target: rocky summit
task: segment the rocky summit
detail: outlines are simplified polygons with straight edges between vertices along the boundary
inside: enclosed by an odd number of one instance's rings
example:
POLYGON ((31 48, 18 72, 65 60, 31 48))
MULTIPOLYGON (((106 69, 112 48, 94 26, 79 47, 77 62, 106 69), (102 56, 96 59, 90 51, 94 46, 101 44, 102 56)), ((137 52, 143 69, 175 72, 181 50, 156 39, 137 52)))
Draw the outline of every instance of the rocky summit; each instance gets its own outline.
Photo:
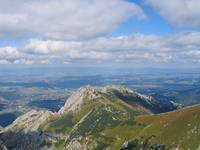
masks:
POLYGON ((70 96, 70 97, 66 102, 64 106, 60 109, 58 113, 63 114, 63 113, 79 111, 81 107, 84 103, 88 101, 97 99, 97 98, 101 97, 100 93, 98 92, 101 92, 97 90, 88 85, 88 86, 83 87, 81 88, 70 96))
POLYGON ((63 107, 58 112, 54 113, 47 111, 37 111, 33 110, 16 119, 11 125, 0 130, 0 148, 12 150, 33 150, 37 149, 68 150, 89 150, 100 149, 98 150, 109 149, 113 150, 122 149, 150 149, 154 150, 158 149, 162 150, 169 149, 198 149, 200 145, 200 141, 198 140, 200 137, 199 127, 200 121, 200 108, 198 105, 193 107, 185 108, 181 108, 181 105, 174 103, 173 101, 157 100, 152 97, 144 95, 126 87, 120 86, 95 87, 87 86, 80 88, 70 96, 63 107), (178 128, 178 124, 182 126, 184 130, 184 133, 181 128, 178 128), (192 144, 184 144, 188 141, 192 144), (183 121, 188 119, 192 122, 185 121, 183 121), (183 138, 182 134, 188 138, 183 138))

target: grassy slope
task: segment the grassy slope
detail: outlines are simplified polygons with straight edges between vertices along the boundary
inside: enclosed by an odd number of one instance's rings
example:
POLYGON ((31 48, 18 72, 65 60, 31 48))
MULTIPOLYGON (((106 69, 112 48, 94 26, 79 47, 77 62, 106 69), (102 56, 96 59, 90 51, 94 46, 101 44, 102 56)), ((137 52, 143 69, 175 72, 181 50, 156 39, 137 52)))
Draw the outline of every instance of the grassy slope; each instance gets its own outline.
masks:
MULTIPOLYGON (((66 114, 58 117, 58 116, 53 117, 42 125, 41 125, 40 129, 44 131, 49 132, 56 134, 58 134, 69 135, 70 139, 76 138, 80 136, 84 136, 85 137, 89 135, 90 139, 95 139, 99 145, 104 146, 112 145, 113 141, 114 142, 112 138, 107 137, 102 134, 107 128, 110 129, 114 128, 117 126, 128 125, 133 126, 133 124, 135 124, 134 120, 134 116, 141 114, 147 114, 151 113, 151 112, 142 107, 137 105, 133 106, 130 105, 121 100, 116 98, 112 98, 105 94, 104 98, 98 99, 94 101, 87 102, 87 103, 83 105, 81 111, 77 112, 73 114, 66 114), (72 129, 87 113, 92 112, 80 123, 82 124, 78 125, 76 130, 72 129)), ((57 147, 59 147, 64 144, 60 141, 58 144, 57 142, 57 147)), ((84 142, 85 139, 84 139, 80 142, 84 142)), ((99 147, 100 150, 104 147, 99 147)))
POLYGON ((148 116, 140 116, 136 118, 136 121, 142 124, 145 124, 149 126, 147 126, 140 132, 139 136, 148 136, 155 135, 155 137, 151 140, 154 142, 160 143, 168 145, 172 145, 172 143, 175 145, 181 145, 179 146, 185 149, 191 148, 189 149, 197 149, 200 145, 200 105, 195 105, 197 106, 188 107, 181 110, 179 110, 171 112, 158 115, 148 116))
POLYGON ((113 149, 119 149, 123 142, 124 141, 137 139, 141 140, 143 137, 143 139, 147 139, 151 137, 150 143, 155 144, 163 144, 167 146, 166 148, 169 149, 179 146, 180 147, 178 148, 195 150, 199 148, 200 144, 200 105, 196 105, 196 106, 189 107, 179 110, 167 113, 165 113, 157 115, 151 115, 139 116, 135 117, 136 124, 132 126, 128 125, 120 126, 118 126, 112 129, 107 129, 105 133, 107 137, 116 137, 122 140, 119 140, 115 143, 112 144, 113 149))
POLYGON ((140 141, 149 138, 150 143, 155 144, 162 144, 167 146, 166 148, 168 149, 179 146, 180 147, 178 148, 195 150, 199 148, 200 144, 200 105, 196 105, 196 106, 189 107, 179 110, 167 113, 165 113, 157 115, 151 115, 139 116, 135 117, 136 124, 132 126, 128 125, 118 126, 112 129, 107 129, 105 132, 107 137, 113 138, 117 137, 116 142, 113 142, 112 145, 113 149, 119 149, 123 142, 129 140, 139 139, 140 141))
MULTIPOLYGON (((162 114, 156 115, 149 115, 137 116, 143 114, 150 114, 151 112, 147 110, 143 107, 136 105, 130 105, 119 99, 110 95, 104 95, 104 98, 99 99, 85 104, 79 112, 72 114, 66 114, 62 116, 53 118, 48 121, 41 126, 41 130, 47 131, 53 133, 59 134, 63 134, 64 136, 69 135, 70 139, 82 136, 95 141, 98 143, 97 149, 103 149, 109 145, 113 150, 120 149, 122 145, 125 141, 137 139, 141 139, 141 137, 148 138, 153 136, 150 141, 151 143, 155 143, 167 145, 169 149, 173 144, 176 148, 177 145, 185 149, 189 148, 193 150, 198 148, 200 144, 200 123, 200 105, 189 107, 184 109, 162 114), (74 131, 73 128, 88 112, 89 114, 74 131)), ((64 145, 65 138, 61 139, 56 145, 56 147, 62 149, 64 145)), ((84 143, 89 142, 84 138, 79 142, 84 143)))

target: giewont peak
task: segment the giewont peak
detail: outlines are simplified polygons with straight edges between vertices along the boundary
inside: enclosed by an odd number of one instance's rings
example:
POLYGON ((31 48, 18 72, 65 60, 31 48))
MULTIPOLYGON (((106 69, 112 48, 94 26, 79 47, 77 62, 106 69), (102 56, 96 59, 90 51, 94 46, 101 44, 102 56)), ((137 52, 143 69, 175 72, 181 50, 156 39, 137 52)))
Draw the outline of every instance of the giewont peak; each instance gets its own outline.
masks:
POLYGON ((114 86, 98 87, 93 87, 89 85, 85 86, 80 88, 69 97, 66 102, 64 106, 60 109, 58 113, 61 114, 71 112, 76 112, 80 110, 82 105, 86 102, 93 100, 97 100, 95 99, 102 97, 102 93, 104 93, 116 91, 123 94, 132 94, 136 93, 135 91, 124 86, 114 86))
POLYGON ((64 106, 60 109, 58 113, 62 114, 68 112, 74 112, 79 111, 81 107, 85 102, 89 101, 94 100, 101 97, 101 96, 100 92, 96 89, 88 85, 83 87, 82 87, 71 95, 66 102, 64 106))

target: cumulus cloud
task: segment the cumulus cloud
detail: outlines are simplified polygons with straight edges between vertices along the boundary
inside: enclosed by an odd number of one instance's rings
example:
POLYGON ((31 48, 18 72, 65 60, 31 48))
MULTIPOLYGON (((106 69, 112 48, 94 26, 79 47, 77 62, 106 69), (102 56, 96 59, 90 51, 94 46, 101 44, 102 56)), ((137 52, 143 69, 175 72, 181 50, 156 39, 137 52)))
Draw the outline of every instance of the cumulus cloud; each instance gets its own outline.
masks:
POLYGON ((145 1, 158 11, 160 14, 162 16, 172 24, 175 26, 180 27, 184 27, 191 28, 200 27, 200 1, 198 0, 143 0, 145 1))
POLYGON ((21 59, 18 59, 12 62, 15 64, 22 64, 31 65, 35 62, 33 60, 23 59, 25 58, 21 59))
POLYGON ((12 47, 3 47, 1 48, 0 46, 0 59, 7 60, 13 60, 19 58, 21 54, 20 53, 17 49, 18 48, 12 47))
POLYGON ((23 52, 29 55, 33 55, 52 59, 57 59, 65 61, 66 60, 88 60, 108 62, 123 61, 131 62, 138 61, 164 62, 165 63, 176 62, 178 63, 187 61, 192 62, 198 62, 200 58, 198 57, 200 53, 200 32, 192 32, 190 33, 182 33, 174 35, 168 36, 161 36, 151 35, 137 34, 132 36, 128 36, 108 38, 100 38, 91 40, 83 41, 76 41, 70 42, 66 41, 40 40, 31 40, 24 47, 23 52))
POLYGON ((69 41, 65 42, 66 41, 60 41, 46 40, 32 39, 32 41, 31 39, 27 45, 25 45, 24 50, 30 52, 28 53, 46 55, 48 54, 57 53, 67 50, 73 50, 80 49, 82 46, 82 42, 73 41, 69 41))
POLYGON ((0 62, 1 66, 3 63, 3 65, 7 64, 11 64, 10 61, 4 59, 0 60, 0 62))
MULTIPOLYGON (((71 64, 75 62, 86 62, 94 64, 99 63, 115 62, 142 63, 151 64, 150 62, 159 63, 174 63, 178 64, 189 63, 200 63, 200 32, 194 32, 182 33, 166 36, 135 34, 131 36, 110 37, 104 36, 112 32, 120 24, 130 18, 143 19, 147 17, 139 6, 132 2, 125 0, 39 0, 0 0, 0 38, 13 37, 11 38, 22 37, 25 39, 25 44, 18 47, 9 46, 5 47, 0 47, 0 64, 49 64, 54 63, 71 64)), ((147 4, 151 5, 155 9, 172 24, 178 27, 187 27, 191 28, 200 27, 200 0, 145 0, 147 4)))
POLYGON ((154 63, 173 64, 171 63, 180 64, 191 64, 191 63, 199 65, 200 61, 200 32, 189 32, 187 33, 181 33, 173 35, 167 36, 161 36, 140 34, 136 34, 131 36, 111 37, 104 37, 81 41, 72 41, 52 40, 48 40, 34 39, 30 40, 23 46, 19 49, 12 47, 4 47, 0 48, 0 64, 11 64, 9 63, 18 64, 55 64, 53 63, 63 64, 84 63, 84 62, 91 63, 94 65, 98 63, 105 63, 128 62, 129 64, 140 63, 147 64, 154 63))
POLYGON ((118 25, 127 19, 134 17, 140 19, 147 18, 143 12, 140 7, 133 3, 125 0, 59 0, 0 0, 0 37, 4 38, 8 36, 12 37, 23 36, 37 36, 49 38, 53 39, 68 40, 86 39, 93 38, 109 33, 115 29, 118 25))

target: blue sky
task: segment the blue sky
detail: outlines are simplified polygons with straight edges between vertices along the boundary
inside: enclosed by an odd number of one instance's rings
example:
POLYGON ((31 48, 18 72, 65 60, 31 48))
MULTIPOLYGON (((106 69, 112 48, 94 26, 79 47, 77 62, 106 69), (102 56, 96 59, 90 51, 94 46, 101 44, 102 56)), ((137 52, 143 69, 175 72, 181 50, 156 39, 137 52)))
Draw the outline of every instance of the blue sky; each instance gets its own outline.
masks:
POLYGON ((78 65, 83 66, 91 65, 95 66, 112 65, 118 66, 119 65, 141 67, 180 67, 198 67, 200 64, 200 8, 200 2, 197 0, 148 0, 104 0, 100 1, 96 0, 87 0, 83 1, 79 0, 59 0, 55 1, 51 0, 37 0, 33 1, 19 0, 15 0, 11 2, 6 0, 0 1, 0 64, 6 65, 10 64, 31 65, 35 64, 40 65, 78 65))
POLYGON ((162 36, 176 34, 174 33, 185 32, 199 31, 200 28, 199 27, 195 28, 179 28, 170 24, 166 19, 159 15, 158 11, 157 11, 150 6, 146 4, 145 3, 143 0, 131 0, 129 1, 138 4, 148 16, 148 17, 146 20, 142 21, 140 20, 130 19, 120 25, 118 29, 112 33, 113 36, 128 35, 130 35, 136 33, 153 34, 162 36))
POLYGON ((136 3, 141 7, 146 14, 148 14, 148 18, 147 19, 143 21, 139 20, 131 19, 123 23, 120 26, 117 30, 118 31, 114 31, 113 34, 114 36, 123 35, 128 35, 133 34, 138 32, 141 33, 147 34, 166 35, 173 34, 179 31, 175 28, 174 28, 163 18, 151 7, 147 5, 145 5, 143 1, 139 0, 136 1, 133 1, 136 3))
MULTIPOLYGON (((126 21, 122 23, 112 32, 107 34, 108 38, 110 36, 115 36, 115 37, 127 35, 132 35, 136 33, 151 34, 159 35, 163 36, 178 33, 176 32, 187 31, 200 31, 197 29, 185 29, 181 28, 181 29, 174 27, 168 23, 165 19, 160 16, 158 12, 156 12, 153 8, 148 5, 145 4, 143 0, 130 0, 129 2, 135 3, 139 5, 148 16, 149 17, 145 20, 137 20, 134 18, 129 19, 126 21)), ((32 37, 26 38, 28 37, 22 37, 14 38, 16 37, 11 37, 7 39, 1 39, 0 44, 1 47, 9 45, 12 46, 16 46, 18 47, 23 45, 27 40, 28 39, 32 37)))

